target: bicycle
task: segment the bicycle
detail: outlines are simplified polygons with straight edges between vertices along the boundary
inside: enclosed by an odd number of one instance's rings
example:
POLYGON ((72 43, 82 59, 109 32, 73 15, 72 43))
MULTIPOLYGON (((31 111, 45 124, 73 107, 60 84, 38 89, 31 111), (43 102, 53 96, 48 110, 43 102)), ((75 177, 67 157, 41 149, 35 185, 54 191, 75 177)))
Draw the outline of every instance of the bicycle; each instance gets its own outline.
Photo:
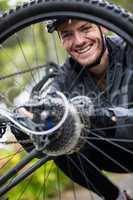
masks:
MULTIPOLYGON (((32 92, 31 101, 21 104, 28 108, 32 108, 36 112, 40 112, 39 108, 43 106, 46 95, 47 97, 48 89, 58 70, 57 65, 48 62, 54 59, 57 63, 61 63, 66 56, 63 52, 63 58, 61 58, 62 52, 52 52, 51 48, 57 51, 58 41, 58 37, 54 34, 49 38, 45 30, 46 26, 51 19, 65 17, 88 20, 102 25, 119 35, 133 45, 133 41, 132 37, 133 31, 133 16, 128 12, 113 4, 104 1, 90 0, 72 0, 71 2, 66 0, 39 0, 30 2, 17 7, 16 10, 11 10, 0 18, 0 43, 2 63, 6 56, 7 61, 0 77, 1 83, 1 98, 8 108, 9 112, 2 108, 0 109, 1 115, 0 123, 1 122, 2 131, 5 131, 5 126, 14 126, 30 136, 30 139, 23 135, 21 140, 14 142, 10 141, 4 143, 19 143, 29 151, 27 144, 31 143, 35 145, 35 150, 31 144, 31 151, 27 156, 8 172, 0 178, 0 196, 2 196, 24 179, 49 160, 53 160, 57 157, 65 154, 68 156, 74 152, 79 150, 84 143, 81 138, 85 136, 80 134, 80 126, 74 124, 80 124, 80 121, 74 108, 69 108, 67 99, 64 94, 59 92, 53 94, 55 101, 49 99, 45 106, 49 110, 51 109, 49 105, 52 105, 56 112, 59 110, 58 116, 60 117, 56 121, 54 128, 49 120, 46 128, 42 123, 37 124, 15 112, 17 106, 13 104, 18 104, 16 97, 26 88, 25 93, 29 96, 32 92), (55 137, 55 131, 61 128, 66 121, 70 127, 72 124, 71 130, 75 130, 69 133, 68 129, 65 130, 67 134, 64 133, 65 137, 62 134, 60 140, 56 140, 56 144, 54 147, 52 139, 55 137), (27 164, 36 157, 39 157, 38 161, 19 175, 6 185, 3 185, 27 164), (38 91, 42 90, 46 92, 40 100, 38 91), (24 51, 24 48, 28 48, 30 52, 34 49, 35 47, 34 54, 28 53, 24 51), (17 57, 13 58, 15 55, 12 54, 12 45, 15 49, 15 53, 17 57), (21 56, 22 61, 18 60, 18 51, 21 56), (41 35, 41 38, 36 38, 40 31, 41 35), (47 50, 49 47, 51 51, 49 56, 47 50), (43 74, 45 74, 45 78, 41 79, 43 74), (51 39, 48 43, 46 39, 51 39), (41 43, 45 44, 45 47, 41 45, 41 43), (53 40, 52 48, 50 46, 53 40), (44 60, 44 51, 46 55, 44 60), (68 111, 73 110, 71 114, 68 111), (29 43, 32 43, 31 48, 29 43), (35 60, 33 63, 33 56, 35 60), (50 55, 55 53, 55 55, 50 55), (10 66, 11 72, 9 69, 10 66)), ((97 139, 105 140, 109 143, 118 144, 115 141, 101 137, 97 139)), ((82 167, 79 171, 84 174, 82 167)), ((126 173, 130 171, 125 168, 126 173)), ((44 120, 47 113, 44 113, 44 120)), ((103 174, 103 176, 106 181, 106 177, 103 174)))

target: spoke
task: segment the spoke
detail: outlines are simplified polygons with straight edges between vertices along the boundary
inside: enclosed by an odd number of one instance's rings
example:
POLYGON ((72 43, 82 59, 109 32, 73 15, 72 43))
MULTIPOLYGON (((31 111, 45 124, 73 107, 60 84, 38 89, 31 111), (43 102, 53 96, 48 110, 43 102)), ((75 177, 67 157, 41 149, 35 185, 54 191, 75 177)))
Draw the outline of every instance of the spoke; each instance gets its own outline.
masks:
POLYGON ((130 173, 132 171, 130 171, 125 167, 118 162, 116 162, 118 161, 114 159, 102 150, 98 147, 90 142, 86 140, 86 143, 90 145, 88 146, 90 146, 99 152, 104 156, 110 160, 115 164, 125 171, 126 172, 130 173))
MULTIPOLYGON (((15 85, 14 86, 14 90, 15 89, 19 87, 22 91, 23 88, 25 88, 23 89, 29 93, 30 92, 27 87, 26 88, 24 84, 23 86, 21 85, 20 87, 20 83, 19 81, 16 77, 22 76, 23 74, 23 79, 25 79, 24 77, 25 73, 26 75, 33 72, 37 72, 39 75, 39 70, 45 68, 45 65, 42 65, 38 66, 38 65, 35 67, 29 67, 25 70, 23 69, 19 69, 19 68, 15 62, 10 55, 8 55, 7 51, 6 53, 6 49, 2 44, 0 47, 3 50, 3 54, 4 52, 6 58, 8 58, 11 63, 14 67, 15 69, 16 67, 16 72, 13 72, 14 70, 9 73, 5 75, 4 74, 0 76, 0 80, 7 80, 7 82, 9 78, 9 81, 12 77, 13 79, 13 81, 15 85), (16 88, 15 87, 16 84, 16 88)), ((8 94, 10 91, 11 90, 13 89, 13 87, 11 87, 11 89, 7 91, 6 90, 7 94, 7 96, 5 92, 2 96, 2 94, 1 93, 2 98, 4 98, 7 103, 12 107, 13 106, 13 102, 12 104, 8 99, 9 99, 8 94)), ((40 81, 40 78, 39 79, 40 81)))
POLYGON ((21 146, 16 152, 10 155, 5 156, 1 158, 0 159, 1 162, 3 160, 9 158, 12 156, 14 156, 18 153, 22 153, 20 152, 24 151, 21 146))
MULTIPOLYGON (((17 72, 8 74, 6 75, 2 75, 0 76, 0 80, 4 80, 12 78, 18 76, 16 75, 20 75, 31 72, 32 69, 34 72, 35 68, 28 70, 30 69, 26 70, 21 70, 20 72, 19 68, 15 62, 12 58, 11 55, 10 57, 6 51, 6 48, 2 45, 0 45, 0 48, 4 51, 5 57, 9 59, 9 60, 15 68, 16 68, 17 72)), ((16 77, 14 80, 16 84, 17 87, 20 83, 18 82, 20 81, 17 81, 16 77)), ((27 90, 29 92, 26 88, 24 89, 27 90)))
MULTIPOLYGON (((6 47, 4 47, 1 43, 0 47, 2 51, 3 50, 6 57, 7 58, 8 58, 10 62, 11 62, 14 67, 15 65, 16 70, 19 71, 19 68, 15 62, 12 58, 13 57, 10 57, 6 51, 6 47)), ((0 80, 1 80, 1 79, 0 78, 0 80)))
POLYGON ((60 177, 59 168, 57 166, 56 170, 57 180, 57 188, 58 196, 59 198, 57 199, 61 200, 61 190, 60 177))
POLYGON ((113 126, 100 128, 93 128, 90 130, 95 131, 101 131, 113 129, 120 128, 128 127, 126 128, 131 127, 133 126, 133 124, 128 123, 130 124, 125 124, 113 126))
POLYGON ((1 75, 0 80, 2 80, 16 76, 17 76, 27 73, 31 73, 33 71, 37 71, 37 70, 45 67, 46 66, 48 65, 39 65, 41 66, 31 68, 29 69, 23 70, 15 73, 11 73, 8 75, 2 76, 1 75))
MULTIPOLYGON (((103 95, 108 91, 109 91, 111 86, 110 85, 108 86, 102 91, 101 91, 99 96, 103 95)), ((124 73, 125 75, 127 71, 125 70, 126 71, 122 72, 121 77, 123 77, 124 73)), ((121 106, 125 106, 127 104, 120 104, 122 105, 118 105, 121 106)), ((120 65, 120 63, 117 63, 117 65, 120 65)), ((121 65, 121 67, 122 67, 122 66, 121 65)), ((98 98, 99 98, 99 97, 98 96, 98 98)))
POLYGON ((8 104, 8 105, 12 107, 12 103, 9 99, 8 94, 9 90, 7 91, 3 94, 4 93, 0 93, 0 97, 3 101, 4 102, 8 104))
MULTIPOLYGON (((73 193, 74 200, 77 200, 76 190, 74 182, 71 180, 72 183, 73 193)), ((71 177, 72 177, 72 173, 70 163, 68 158, 67 160, 67 165, 70 176, 71 177)))
POLYGON ((90 178, 94 179, 96 186, 97 184, 96 189, 97 187, 99 191, 102 191, 98 194, 101 196, 104 196, 103 199, 104 199, 105 195, 110 194, 114 196, 114 193, 116 196, 116 192, 118 194, 119 189, 107 178, 97 166, 86 157, 83 153, 79 152, 80 155, 83 160, 86 161, 87 165, 88 166, 90 171, 92 170, 93 171, 92 175, 93 173, 93 177, 90 178), (106 186, 106 190, 105 187, 103 190, 103 186, 106 186), (95 179, 98 179, 98 181, 95 181, 95 179), (102 182, 102 186, 101 184, 102 182))
MULTIPOLYGON (((84 174, 82 170, 74 161, 70 156, 67 156, 67 157, 70 161, 75 167, 84 178, 84 174)), ((96 190, 98 195, 99 193, 100 197, 102 195, 100 194, 98 190, 97 192, 97 189, 94 185, 90 180, 90 179, 87 178, 89 177, 86 177, 87 185, 90 185, 93 189, 94 187, 95 192, 96 190)), ((90 188, 89 186, 88 190, 90 188)))
POLYGON ((25 185, 22 189, 21 193, 18 197, 17 200, 21 200, 26 190, 28 190, 28 188, 33 178, 33 174, 29 179, 25 185))
MULTIPOLYGON (((80 70, 78 74, 77 75, 73 81, 72 79, 72 82, 70 86, 70 88, 68 88, 68 92, 72 92, 70 91, 74 88, 77 81, 80 77, 84 71, 86 67, 84 65, 80 70)), ((77 63, 74 63, 73 70, 71 74, 71 77, 74 73, 75 75, 76 66, 77 68, 77 63)))
POLYGON ((107 138, 105 138, 89 130, 89 132, 86 128, 86 131, 90 133, 94 136, 98 137, 100 140, 100 138, 105 141, 106 141, 111 144, 112 144, 117 147, 125 151, 126 152, 131 153, 129 154, 133 154, 133 151, 130 150, 125 148, 126 147, 120 146, 122 145, 117 144, 109 139, 107 138))
MULTIPOLYGON (((85 172, 85 169, 83 165, 81 160, 80 153, 77 153, 77 157, 79 161, 81 168, 81 169, 83 173, 83 175, 85 179, 87 186, 89 189, 90 190, 89 186, 90 187, 88 184, 87 176, 85 172)), ((102 195, 97 189, 96 187, 95 190, 101 197, 102 195)))
POLYGON ((54 46, 55 54, 58 65, 59 63, 59 59, 58 52, 57 48, 58 50, 56 43, 55 34, 53 32, 52 37, 52 38, 54 46))
POLYGON ((46 194, 47 182, 50 174, 53 169, 53 165, 54 167, 53 162, 51 159, 51 164, 48 170, 48 172, 46 172, 47 170, 45 164, 44 167, 44 174, 45 172, 43 184, 40 188, 39 195, 38 196, 40 197, 43 190, 43 200, 47 199, 46 198, 46 194))
POLYGON ((35 56, 36 66, 40 65, 39 64, 39 58, 37 48, 37 44, 35 34, 34 26, 32 25, 31 24, 31 29, 33 41, 33 45, 35 50, 35 56))
POLYGON ((17 154, 25 150, 22 150, 20 151, 21 148, 17 150, 14 154, 6 156, 7 157, 1 158, 0 159, 1 161, 5 159, 9 158, 2 166, 1 164, 1 169, 5 167, 17 154), (11 158, 10 159, 10 157, 11 157, 11 158))
POLYGON ((76 190, 75 185, 73 181, 71 181, 72 183, 73 196, 73 199, 76 200, 78 199, 76 194, 76 190))
MULTIPOLYGON (((43 200, 46 200, 46 185, 45 181, 46 173, 46 167, 44 165, 44 175, 43 179, 44 177, 43 182, 43 187, 42 185, 43 193, 43 200)), ((40 193, 41 195, 41 192, 40 193)), ((39 194, 39 196, 40 196, 40 195, 39 194)))
MULTIPOLYGON (((34 26, 32 25, 30 26, 33 40, 33 44, 35 53, 35 58, 36 66, 39 66, 39 57, 37 48, 37 44, 35 34, 34 26)), ((38 80, 40 80, 40 75, 38 70, 37 72, 38 76, 38 80)))
POLYGON ((80 156, 77 152, 77 157, 79 161, 79 163, 81 167, 82 173, 88 188, 90 189, 90 185, 88 183, 87 175, 86 175, 84 167, 80 158, 80 156))
POLYGON ((100 141, 98 140, 102 141, 100 140, 106 141, 108 139, 110 141, 116 142, 127 143, 133 143, 133 140, 131 139, 124 139, 110 138, 102 138, 90 137, 84 136, 86 137, 81 136, 82 139, 97 140, 100 141))
POLYGON ((126 108, 124 107, 128 108, 131 107, 129 108, 133 107, 133 102, 131 102, 129 103, 119 104, 119 107, 123 107, 126 108))
POLYGON ((29 64, 25 54, 22 47, 18 34, 15 34, 18 45, 21 51, 24 58, 25 62, 27 66, 31 71, 32 80, 36 83, 36 81, 32 72, 30 64, 29 64))
POLYGON ((0 196, 1 196, 3 195, 17 185, 26 178, 39 168, 45 163, 52 158, 48 157, 50 156, 44 156, 46 157, 42 158, 37 162, 29 168, 24 172, 16 177, 8 184, 4 186, 0 189, 0 196))
MULTIPOLYGON (((93 128, 91 128, 91 131, 100 131, 109 130, 113 130, 114 129, 115 130, 117 128, 121 128, 128 127, 126 128, 131 127, 133 126, 133 124, 131 123, 126 123, 128 124, 124 124, 111 126, 98 128, 94 126, 94 124, 92 124, 93 126, 93 128)), ((83 118, 83 113, 79 112, 78 113, 81 117, 85 128, 86 128, 87 130, 88 126, 86 126, 84 116, 83 118)))
MULTIPOLYGON (((77 81, 80 77, 85 69, 85 66, 83 67, 82 68, 79 73, 78 73, 76 77, 72 82, 70 88, 68 89, 68 93, 73 89, 76 84, 77 81)), ((76 63, 74 67, 76 68, 76 63)))
POLYGON ((51 172, 53 169, 53 165, 54 167, 53 162, 54 161, 50 161, 52 162, 49 168, 47 173, 45 174, 44 179, 43 190, 44 188, 43 193, 43 197, 45 197, 45 199, 44 200, 46 199, 46 194, 47 182, 51 172))
POLYGON ((38 152, 34 149, 31 153, 18 163, 15 167, 10 170, 5 174, 1 177, 0 178, 0 187, 2 185, 12 177, 26 165, 34 158, 40 153, 38 152))

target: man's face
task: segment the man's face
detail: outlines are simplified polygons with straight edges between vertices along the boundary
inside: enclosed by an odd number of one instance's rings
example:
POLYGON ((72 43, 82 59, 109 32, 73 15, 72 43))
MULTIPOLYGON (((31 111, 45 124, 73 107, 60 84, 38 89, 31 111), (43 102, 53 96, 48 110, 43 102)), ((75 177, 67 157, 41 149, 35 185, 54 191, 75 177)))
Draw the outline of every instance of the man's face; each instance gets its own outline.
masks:
POLYGON ((99 28, 95 24, 85 21, 84 21, 73 19, 74 20, 69 20, 65 22, 58 27, 58 31, 60 35, 62 42, 64 48, 65 48, 69 55, 70 55, 79 63, 84 66, 89 65, 91 65, 96 62, 100 55, 103 47, 102 40, 99 28))

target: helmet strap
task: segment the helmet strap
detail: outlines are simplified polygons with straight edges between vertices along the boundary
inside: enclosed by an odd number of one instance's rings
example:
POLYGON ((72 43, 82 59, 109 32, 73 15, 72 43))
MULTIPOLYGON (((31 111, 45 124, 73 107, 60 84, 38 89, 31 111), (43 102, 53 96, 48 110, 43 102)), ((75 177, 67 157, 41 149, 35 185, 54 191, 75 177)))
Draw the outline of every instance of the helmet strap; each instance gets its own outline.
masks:
POLYGON ((95 66, 100 64, 101 62, 101 60, 105 52, 106 48, 106 42, 103 36, 103 34, 100 26, 98 25, 99 30, 100 32, 102 43, 102 50, 98 58, 93 64, 89 65, 86 66, 89 68, 91 68, 95 66))

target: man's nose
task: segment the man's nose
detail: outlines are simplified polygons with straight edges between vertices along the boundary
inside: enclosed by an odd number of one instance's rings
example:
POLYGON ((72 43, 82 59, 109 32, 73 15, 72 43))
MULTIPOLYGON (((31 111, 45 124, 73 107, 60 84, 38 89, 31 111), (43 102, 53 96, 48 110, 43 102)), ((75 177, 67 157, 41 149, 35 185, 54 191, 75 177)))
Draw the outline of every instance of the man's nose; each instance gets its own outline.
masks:
POLYGON ((79 33, 75 33, 74 37, 74 41, 76 45, 82 45, 80 44, 84 43, 84 37, 79 33))

